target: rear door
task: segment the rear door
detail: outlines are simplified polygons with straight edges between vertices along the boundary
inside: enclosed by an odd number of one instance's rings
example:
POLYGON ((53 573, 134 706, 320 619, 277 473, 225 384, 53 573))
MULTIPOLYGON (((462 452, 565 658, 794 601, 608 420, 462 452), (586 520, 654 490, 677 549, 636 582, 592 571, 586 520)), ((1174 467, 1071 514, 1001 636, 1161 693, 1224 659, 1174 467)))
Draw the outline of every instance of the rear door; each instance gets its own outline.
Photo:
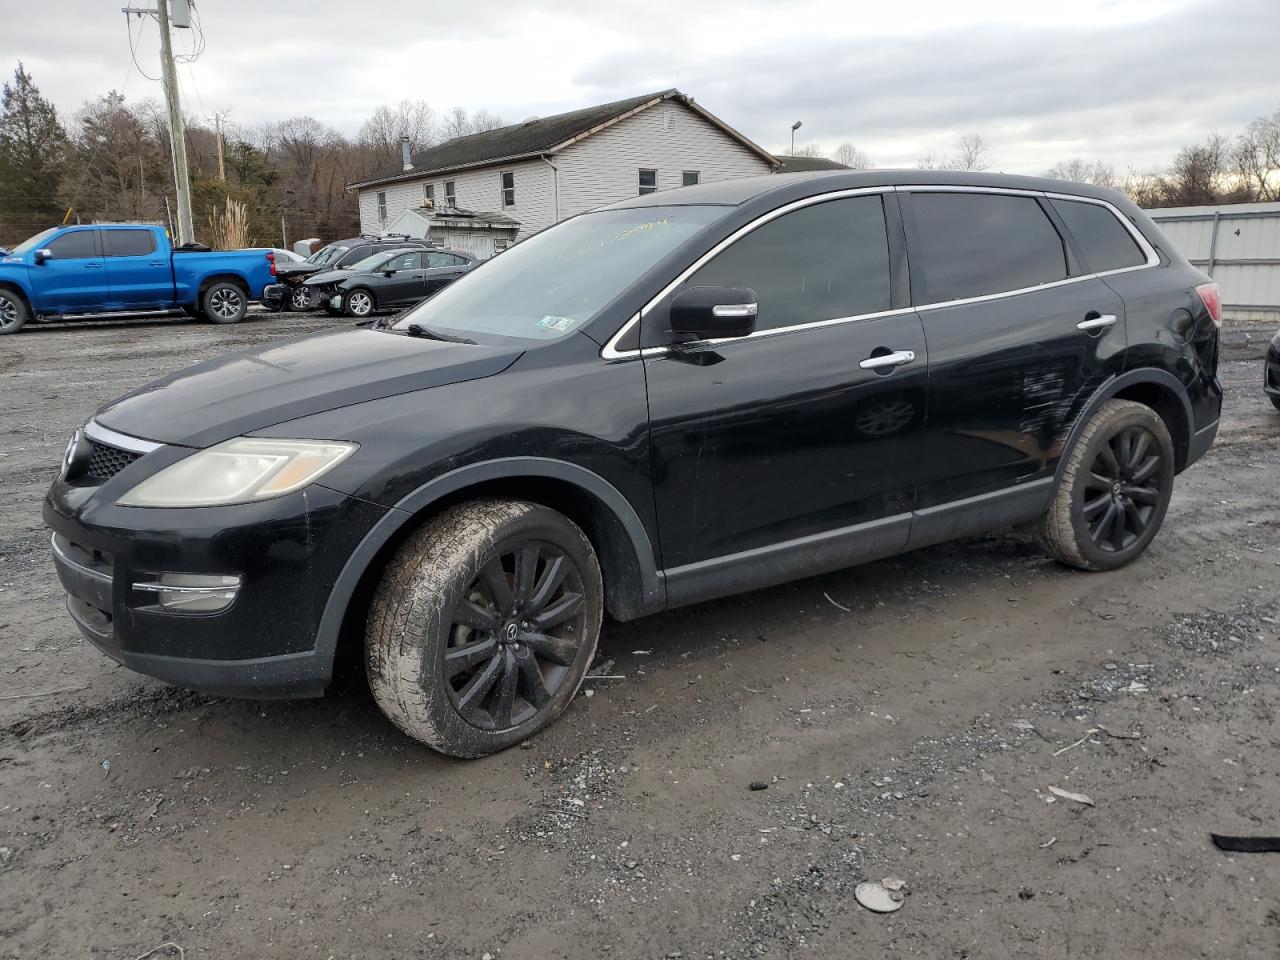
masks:
POLYGON ((1067 434, 1091 394, 1109 375, 1120 373, 1126 344, 1122 301, 1102 281, 1090 276, 1064 240, 1045 198, 1028 193, 903 187, 902 199, 910 256, 912 296, 922 318, 930 353, 929 417, 925 432, 918 507, 924 509, 1052 477, 1067 434))
POLYGON ((53 256, 31 270, 32 283, 36 285, 37 296, 42 312, 69 313, 101 310, 106 306, 109 296, 99 241, 99 230, 93 227, 72 228, 46 245, 53 256))
POLYGON ((155 231, 142 227, 111 227, 100 230, 104 258, 103 262, 112 306, 121 309, 145 309, 171 306, 174 294, 171 266, 167 256, 158 251, 155 231))
POLYGON ((883 196, 876 193, 807 203, 759 224, 701 265, 642 317, 642 343, 662 343, 670 298, 688 285, 752 287, 760 301, 756 332, 749 337, 675 349, 648 347, 644 352, 651 420, 650 439, 662 555, 672 602, 785 579, 822 567, 843 566, 871 553, 895 552, 905 544, 915 487, 927 384, 925 341, 918 316, 906 305, 905 275, 895 289, 890 249, 902 247, 893 209, 887 222, 883 196), (779 562, 763 563, 761 550, 779 562))
POLYGON ((469 261, 462 257, 451 253, 431 251, 425 254, 427 267, 425 277, 427 296, 447 285, 464 273, 469 265, 469 261))

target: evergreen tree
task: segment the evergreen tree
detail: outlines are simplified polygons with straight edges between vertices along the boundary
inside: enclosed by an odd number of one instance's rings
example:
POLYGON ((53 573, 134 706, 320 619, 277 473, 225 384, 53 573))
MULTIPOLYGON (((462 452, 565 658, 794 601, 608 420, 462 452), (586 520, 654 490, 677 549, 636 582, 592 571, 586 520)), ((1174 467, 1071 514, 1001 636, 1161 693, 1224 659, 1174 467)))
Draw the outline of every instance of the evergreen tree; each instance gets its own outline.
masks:
POLYGON ((53 105, 42 96, 20 62, 10 83, 5 83, 0 98, 0 230, 7 234, 26 235, 60 222, 64 213, 58 200, 67 137, 53 105))

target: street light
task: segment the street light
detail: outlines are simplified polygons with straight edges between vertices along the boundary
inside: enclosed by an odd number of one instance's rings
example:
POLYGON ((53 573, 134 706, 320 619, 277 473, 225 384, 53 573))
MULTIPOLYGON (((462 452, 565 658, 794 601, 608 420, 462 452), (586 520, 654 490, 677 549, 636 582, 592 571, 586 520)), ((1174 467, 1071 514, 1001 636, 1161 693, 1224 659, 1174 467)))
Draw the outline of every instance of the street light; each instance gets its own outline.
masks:
POLYGON ((794 157, 794 145, 795 131, 802 126, 802 121, 797 120, 791 127, 791 147, 790 154, 794 157))

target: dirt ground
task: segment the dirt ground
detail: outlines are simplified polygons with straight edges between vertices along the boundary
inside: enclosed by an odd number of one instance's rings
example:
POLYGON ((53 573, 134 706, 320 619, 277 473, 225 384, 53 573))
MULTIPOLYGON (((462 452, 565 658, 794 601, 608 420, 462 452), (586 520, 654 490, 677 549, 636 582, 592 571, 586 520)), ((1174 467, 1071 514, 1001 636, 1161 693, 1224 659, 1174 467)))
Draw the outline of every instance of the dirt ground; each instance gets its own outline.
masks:
POLYGON ((1217 447, 1180 480, 1164 529, 1143 560, 1117 574, 1083 574, 1054 565, 1021 533, 971 539, 775 589, 606 628, 600 645, 624 680, 600 681, 532 745, 477 762, 450 761, 414 744, 385 722, 360 684, 324 700, 262 703, 193 695, 123 671, 82 641, 64 611, 38 509, 69 435, 101 402, 158 375, 229 348, 335 324, 336 320, 266 315, 234 328, 155 322, 38 328, 0 342, 0 958, 133 958, 168 940, 196 958, 677 958, 917 956, 932 958, 1273 957, 1280 956, 1280 854, 1222 854, 1208 833, 1280 835, 1280 416, 1260 392, 1261 357, 1272 328, 1230 326, 1221 371, 1230 391, 1217 447), (902 877, 910 891, 899 913, 871 914, 854 901, 858 881, 902 877), (1054 796, 1049 787, 1088 794, 1092 806, 1054 796))

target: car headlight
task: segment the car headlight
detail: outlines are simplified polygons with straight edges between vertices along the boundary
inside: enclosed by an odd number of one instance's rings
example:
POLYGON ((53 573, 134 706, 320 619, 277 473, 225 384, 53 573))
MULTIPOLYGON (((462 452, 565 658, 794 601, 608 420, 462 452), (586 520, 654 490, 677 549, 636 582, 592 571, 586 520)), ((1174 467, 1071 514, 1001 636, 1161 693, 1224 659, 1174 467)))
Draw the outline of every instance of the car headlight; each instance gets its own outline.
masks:
POLYGON ((330 441, 242 438, 230 440, 197 452, 169 466, 138 484, 116 502, 122 506, 155 507, 193 507, 244 503, 283 495, 300 489, 315 481, 355 452, 358 444, 330 441))

